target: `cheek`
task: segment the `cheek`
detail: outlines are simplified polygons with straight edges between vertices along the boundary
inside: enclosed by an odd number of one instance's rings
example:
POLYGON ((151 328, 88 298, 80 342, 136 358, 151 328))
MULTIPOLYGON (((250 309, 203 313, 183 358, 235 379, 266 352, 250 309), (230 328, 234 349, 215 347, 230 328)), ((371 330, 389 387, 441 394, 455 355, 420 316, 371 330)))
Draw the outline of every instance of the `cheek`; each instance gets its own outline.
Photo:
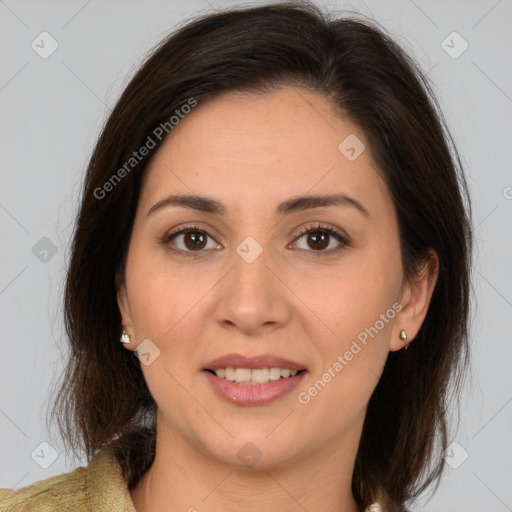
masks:
POLYGON ((140 245, 131 249, 127 263, 126 276, 128 293, 132 317, 137 333, 137 338, 146 337, 161 340, 167 339, 173 331, 178 330, 187 324, 186 319, 189 314, 193 313, 194 309, 211 286, 207 278, 195 279, 193 270, 181 271, 172 268, 163 250, 150 246, 140 245))
POLYGON ((150 365, 141 364, 143 375, 152 396, 163 414, 172 416, 174 421, 179 422, 181 413, 186 410, 201 414, 181 384, 189 381, 191 368, 195 368, 198 355, 197 346, 191 341, 200 339, 200 333, 205 329, 200 320, 206 316, 202 299, 212 287, 207 275, 197 280, 191 271, 181 273, 172 270, 165 257, 143 247, 131 252, 127 264, 126 278, 132 319, 137 343, 149 338, 158 348, 159 354, 150 365), (173 408, 168 404, 180 404, 178 408, 173 408))
POLYGON ((338 347, 359 334, 377 323, 378 330, 384 335, 388 334, 396 314, 393 304, 397 301, 401 280, 401 264, 395 253, 385 258, 378 258, 370 254, 351 257, 340 267, 315 279, 305 279, 300 285, 300 296, 307 297, 307 304, 330 329, 325 331, 332 335, 328 345, 332 345, 332 339, 337 340, 338 347), (381 321, 381 314, 386 318, 381 321))
POLYGON ((319 356, 313 374, 303 390, 301 405, 308 401, 319 418, 332 413, 333 408, 342 407, 348 416, 356 415, 362 412, 377 384, 389 352, 389 341, 399 305, 397 301, 399 286, 401 282, 401 259, 392 249, 388 252, 368 251, 346 259, 343 266, 315 281, 305 280, 302 292, 308 299, 308 304, 313 311, 317 312, 322 324, 310 314, 309 332, 319 356), (318 329, 323 323, 330 328, 322 329, 320 335, 318 329))
POLYGON ((191 267, 180 269, 170 264, 166 255, 142 246, 140 250, 132 252, 128 261, 126 274, 131 313, 137 343, 149 338, 159 349, 159 356, 151 366, 141 366, 152 396, 159 403, 187 402, 186 397, 179 392, 181 388, 177 383, 187 382, 190 378, 190 374, 200 369, 202 352, 198 348, 198 340, 203 339, 207 323, 211 317, 211 305, 208 299, 219 277, 215 272, 197 272, 191 267))
POLYGON ((308 290, 312 311, 318 311, 320 319, 331 329, 325 329, 322 335, 316 334, 312 326, 308 331, 318 351, 320 358, 311 377, 300 390, 298 401, 313 418, 318 418, 318 427, 324 429, 326 435, 336 435, 341 425, 346 425, 363 412, 377 384, 389 352, 389 341, 398 306, 396 300, 400 275, 400 262, 394 258, 384 263, 375 259, 371 265, 361 259, 323 282, 323 286, 319 282, 308 290), (333 420, 326 428, 324 420, 327 416, 333 420), (341 417, 336 415, 336 411, 342 411, 341 417))

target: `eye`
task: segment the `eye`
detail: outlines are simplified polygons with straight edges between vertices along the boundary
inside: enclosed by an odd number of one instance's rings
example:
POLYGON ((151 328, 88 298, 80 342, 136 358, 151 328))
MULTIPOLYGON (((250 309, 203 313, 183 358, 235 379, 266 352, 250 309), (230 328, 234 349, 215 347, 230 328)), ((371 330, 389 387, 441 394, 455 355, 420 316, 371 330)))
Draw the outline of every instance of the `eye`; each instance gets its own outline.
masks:
MULTIPOLYGON (((332 227, 323 225, 317 224, 306 226, 301 230, 291 245, 299 245, 299 249, 309 252, 318 253, 315 255, 330 255, 342 249, 349 244, 348 238, 340 231, 332 227), (306 243, 301 246, 297 243, 302 241, 306 243)), ((162 242, 166 249, 176 254, 191 257, 199 257, 207 249, 219 249, 223 246, 216 244, 211 236, 205 231, 197 226, 188 226, 183 228, 179 229, 165 235, 162 242)))
POLYGON ((314 225, 306 226, 300 231, 299 236, 295 239, 294 244, 296 244, 302 240, 304 242, 299 249, 319 253, 318 255, 326 255, 331 254, 340 250, 344 247, 348 245, 348 239, 343 233, 334 228, 318 224, 314 225))
POLYGON ((162 241, 167 248, 172 252, 186 255, 187 256, 200 256, 192 253, 200 253, 204 249, 217 249, 222 247, 214 243, 208 243, 208 239, 214 240, 205 231, 196 226, 189 226, 170 233, 166 235, 162 241))

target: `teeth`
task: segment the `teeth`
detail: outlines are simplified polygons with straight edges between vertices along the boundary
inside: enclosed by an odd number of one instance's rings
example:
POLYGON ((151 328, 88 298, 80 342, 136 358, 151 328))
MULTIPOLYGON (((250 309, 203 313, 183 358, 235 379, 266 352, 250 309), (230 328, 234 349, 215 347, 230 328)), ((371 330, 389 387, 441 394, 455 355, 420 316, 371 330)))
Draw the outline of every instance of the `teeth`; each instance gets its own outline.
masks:
POLYGON ((231 381, 235 381, 235 369, 233 368, 226 368, 225 371, 225 379, 231 381))
POLYGON ((252 370, 251 375, 251 379, 253 382, 262 383, 267 383, 269 380, 270 371, 266 368, 262 369, 256 369, 252 370))
POLYGON ((278 380, 281 376, 281 370, 278 368, 274 367, 269 369, 269 379, 272 380, 278 380))
POLYGON ((267 383, 282 378, 294 377, 298 372, 288 369, 276 368, 278 367, 256 369, 238 368, 229 368, 213 370, 217 377, 225 379, 229 381, 243 384, 254 385, 267 383))
POLYGON ((234 377, 235 382, 243 382, 251 380, 251 371, 252 370, 248 369, 237 368, 236 370, 235 368, 235 373, 234 377))

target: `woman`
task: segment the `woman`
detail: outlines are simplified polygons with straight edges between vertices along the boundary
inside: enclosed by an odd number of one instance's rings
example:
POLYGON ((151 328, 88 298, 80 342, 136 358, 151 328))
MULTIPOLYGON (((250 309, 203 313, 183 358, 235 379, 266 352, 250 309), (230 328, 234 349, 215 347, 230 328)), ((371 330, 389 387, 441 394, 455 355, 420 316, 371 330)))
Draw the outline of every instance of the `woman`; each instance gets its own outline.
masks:
POLYGON ((426 80, 411 59, 381 30, 363 21, 330 18, 312 5, 297 2, 225 11, 193 20, 161 43, 130 82, 109 117, 89 162, 67 278, 64 315, 73 354, 53 412, 70 450, 87 454, 89 465, 18 490, 1 490, 0 510, 247 511, 286 510, 401 511, 443 473, 441 453, 448 444, 446 399, 449 385, 458 383, 468 359, 467 331, 471 235, 466 187, 457 153, 426 80))

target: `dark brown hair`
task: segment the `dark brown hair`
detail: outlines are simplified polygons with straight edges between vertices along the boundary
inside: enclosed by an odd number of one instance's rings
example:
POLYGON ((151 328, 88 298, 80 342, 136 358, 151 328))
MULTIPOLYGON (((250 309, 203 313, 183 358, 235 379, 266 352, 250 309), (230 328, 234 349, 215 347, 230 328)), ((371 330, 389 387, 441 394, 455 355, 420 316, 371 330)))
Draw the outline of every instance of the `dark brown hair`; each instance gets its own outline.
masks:
POLYGON ((469 275, 471 250, 470 205, 460 160, 428 81, 411 58, 376 23, 351 17, 335 18, 307 2, 284 3, 232 9, 197 17, 163 40, 148 57, 123 92, 107 120, 89 162, 73 240, 65 292, 65 321, 71 349, 69 362, 52 412, 67 445, 76 454, 84 452, 89 460, 106 444, 112 444, 131 489, 152 463, 155 447, 155 404, 146 385, 138 359, 120 345, 121 318, 116 299, 117 287, 125 274, 123 269, 145 168, 160 144, 115 182, 112 178, 155 131, 192 98, 200 104, 222 93, 232 91, 266 92, 283 84, 322 93, 339 113, 357 124, 365 132, 371 154, 387 184, 397 212, 404 274, 410 278, 424 262, 430 248, 439 255, 439 276, 426 318, 410 350, 390 353, 383 373, 369 403, 353 475, 353 493, 362 508, 378 497, 386 510, 404 510, 404 505, 440 479, 443 464, 440 453, 448 443, 449 388, 460 391, 460 383, 468 364, 469 275))

